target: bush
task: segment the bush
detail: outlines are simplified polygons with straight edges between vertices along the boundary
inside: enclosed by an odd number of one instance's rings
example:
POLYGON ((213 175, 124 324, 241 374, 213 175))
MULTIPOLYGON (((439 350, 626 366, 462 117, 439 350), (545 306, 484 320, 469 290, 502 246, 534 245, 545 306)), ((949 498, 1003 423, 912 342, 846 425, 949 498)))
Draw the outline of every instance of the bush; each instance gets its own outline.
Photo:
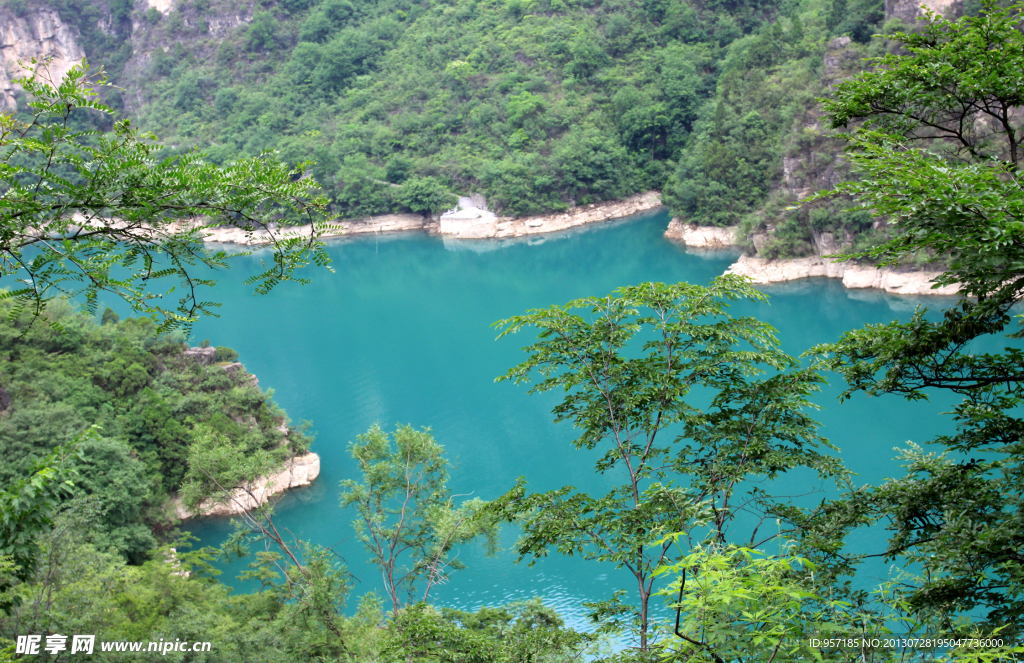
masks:
POLYGON ((216 353, 215 362, 236 362, 239 356, 237 352, 231 348, 222 346, 216 346, 216 353))
POLYGON ((265 11, 257 11, 254 15, 246 35, 246 46, 249 51, 275 50, 278 45, 278 23, 271 13, 265 11))
POLYGON ((399 189, 397 200, 402 206, 415 213, 425 214, 437 214, 449 209, 454 208, 458 201, 457 196, 453 195, 438 179, 431 177, 414 177, 405 181, 399 189))

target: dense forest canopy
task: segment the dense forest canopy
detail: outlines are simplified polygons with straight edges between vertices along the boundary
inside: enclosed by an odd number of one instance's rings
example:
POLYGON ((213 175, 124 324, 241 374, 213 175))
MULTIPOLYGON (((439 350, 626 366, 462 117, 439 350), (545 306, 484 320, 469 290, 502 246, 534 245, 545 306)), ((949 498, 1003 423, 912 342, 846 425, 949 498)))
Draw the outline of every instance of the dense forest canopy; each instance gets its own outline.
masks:
POLYGON ((10 321, 11 300, 0 303, 0 381, 6 401, 0 421, 4 452, 0 461, 0 483, 10 485, 59 444, 65 444, 90 426, 98 426, 99 435, 82 443, 77 487, 87 495, 96 495, 105 513, 94 544, 137 563, 145 559, 150 549, 173 532, 178 517, 165 509, 168 498, 178 490, 186 470, 185 461, 194 426, 205 425, 250 450, 269 449, 279 459, 306 450, 310 440, 299 430, 289 428, 286 416, 235 361, 237 353, 227 347, 211 348, 211 363, 198 356, 185 354, 182 334, 156 335, 154 322, 147 318, 119 320, 109 308, 100 323, 73 310, 66 302, 52 303, 43 318, 34 320, 28 312, 10 321))
MULTIPOLYGON (((550 211, 658 188, 675 213, 700 224, 732 225, 751 212, 762 209, 783 178, 783 157, 800 155, 798 169, 821 170, 834 160, 815 127, 815 100, 830 84, 822 62, 830 38, 850 34, 852 67, 871 49, 870 36, 884 28, 882 0, 682 1, 454 0, 450 2, 287 0, 245 6, 214 0, 181 1, 169 12, 95 0, 65 0, 55 5, 82 32, 90 62, 104 65, 124 93, 111 101, 180 152, 197 145, 219 162, 276 148, 288 163, 314 159, 313 173, 345 218, 399 211, 437 212, 453 205, 451 194, 483 193, 494 210, 513 215, 550 211)), ((791 253, 807 243, 807 218, 780 240, 791 253)))

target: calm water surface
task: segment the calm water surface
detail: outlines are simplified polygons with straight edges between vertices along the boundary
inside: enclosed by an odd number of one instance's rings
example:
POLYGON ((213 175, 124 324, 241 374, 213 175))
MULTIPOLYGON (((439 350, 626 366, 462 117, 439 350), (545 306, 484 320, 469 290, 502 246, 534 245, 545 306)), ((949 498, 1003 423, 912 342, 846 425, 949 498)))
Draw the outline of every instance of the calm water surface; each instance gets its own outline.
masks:
MULTIPOLYGON (((258 269, 258 256, 240 259, 218 284, 222 318, 204 320, 195 327, 195 338, 236 348, 246 366, 295 421, 311 420, 317 437, 312 449, 322 457, 322 474, 312 487, 291 492, 279 505, 278 522, 300 538, 336 548, 359 579, 354 594, 380 589, 378 576, 355 541, 350 523, 355 515, 338 508, 339 481, 358 476, 345 447, 375 422, 392 430, 395 424, 428 425, 456 463, 449 483, 454 493, 494 499, 524 475, 534 491, 570 485, 597 492, 615 481, 593 473, 594 456, 571 448, 572 428, 551 423, 557 395, 526 396, 526 389, 493 380, 525 357, 520 348, 532 340, 524 335, 495 341, 494 320, 584 296, 605 294, 622 285, 649 281, 705 283, 728 267, 734 255, 689 253, 661 237, 668 220, 664 211, 562 235, 524 241, 463 243, 420 235, 338 241, 330 246, 336 273, 315 272, 310 286, 284 285, 268 296, 255 298, 241 280, 258 269)), ((467 568, 435 593, 438 603, 470 609, 537 595, 560 610, 571 622, 582 625, 581 601, 607 598, 614 589, 629 587, 626 577, 612 567, 553 555, 530 568, 508 551, 517 534, 510 528, 503 533, 504 553, 488 559, 476 545, 458 551, 467 568)), ((909 440, 924 442, 951 427, 940 414, 953 402, 948 399, 912 404, 896 398, 856 398, 840 406, 838 379, 818 397, 823 433, 842 450, 843 458, 862 483, 900 474, 892 448, 909 440)), ((952 298, 910 299, 846 290, 835 280, 818 279, 769 289, 771 304, 739 307, 737 313, 752 313, 777 327, 784 348, 794 355, 864 323, 906 319, 919 302, 938 308, 952 304, 952 298)), ((774 492, 820 501, 819 483, 808 473, 777 480, 774 492)), ((219 545, 231 528, 225 520, 209 520, 189 524, 203 545, 219 545)), ((885 533, 877 530, 856 534, 850 546, 879 552, 885 533)), ((864 583, 887 572, 880 564, 865 571, 864 583)), ((221 578, 230 584, 240 565, 234 565, 221 578)))

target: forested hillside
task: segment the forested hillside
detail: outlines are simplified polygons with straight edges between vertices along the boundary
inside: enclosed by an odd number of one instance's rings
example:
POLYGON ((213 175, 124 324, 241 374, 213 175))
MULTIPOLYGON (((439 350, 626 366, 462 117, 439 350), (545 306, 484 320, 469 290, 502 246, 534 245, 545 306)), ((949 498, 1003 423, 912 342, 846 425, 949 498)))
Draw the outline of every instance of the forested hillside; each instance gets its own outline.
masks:
POLYGON ((78 485, 84 494, 93 496, 102 515, 94 531, 93 543, 100 549, 140 564, 158 542, 156 537, 169 535, 176 524, 176 514, 164 511, 169 495, 178 490, 186 469, 185 459, 195 425, 202 424, 249 450, 268 449, 282 458, 307 450, 309 439, 298 430, 288 428, 286 416, 235 359, 237 355, 230 347, 188 352, 180 334, 154 335, 155 324, 148 318, 120 320, 109 308, 101 325, 67 306, 52 305, 44 318, 33 320, 26 315, 10 320, 10 301, 0 304, 0 433, 4 452, 0 461, 0 483, 8 485, 29 474, 33 464, 92 425, 99 427, 97 436, 82 443, 78 485))
MULTIPOLYGON (((451 193, 483 193, 494 210, 513 215, 549 211, 658 188, 675 213, 700 224, 727 225, 787 195, 830 168, 837 147, 822 142, 812 109, 835 77, 858 68, 861 58, 884 47, 870 36, 884 29, 883 0, 454 0, 434 3, 409 0, 285 0, 244 4, 215 0, 184 0, 158 8, 122 0, 7 0, 9 10, 23 13, 54 5, 64 20, 77 27, 91 63, 105 66, 113 82, 124 88, 113 104, 179 152, 198 146, 219 162, 274 147, 288 162, 316 161, 313 171, 345 218, 396 211, 435 212, 452 205, 451 193), (829 40, 842 34, 853 38, 833 44, 832 70, 825 63, 829 40)), ((779 233, 791 252, 807 239, 805 218, 798 233, 779 233)))

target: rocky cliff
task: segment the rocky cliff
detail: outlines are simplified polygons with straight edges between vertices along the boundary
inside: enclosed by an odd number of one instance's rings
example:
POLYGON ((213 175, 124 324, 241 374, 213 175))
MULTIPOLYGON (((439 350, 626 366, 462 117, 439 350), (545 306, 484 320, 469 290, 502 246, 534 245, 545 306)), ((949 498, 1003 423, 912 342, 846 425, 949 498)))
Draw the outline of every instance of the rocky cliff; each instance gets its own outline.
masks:
POLYGON ((6 110, 14 110, 20 87, 12 80, 27 74, 26 67, 32 66, 31 61, 36 59, 41 74, 53 81, 59 81, 72 67, 81 62, 85 55, 74 30, 60 19, 57 11, 50 9, 33 11, 24 16, 17 16, 5 7, 0 9, 0 55, 3 61, 0 70, 0 102, 6 110))
POLYGON ((320 474, 320 459, 317 454, 310 452, 288 460, 273 474, 257 479, 252 486, 245 488, 237 488, 228 502, 204 503, 195 514, 185 509, 179 499, 175 499, 173 505, 176 517, 183 520, 195 517, 212 516, 230 516, 254 509, 266 503, 272 497, 291 489, 310 485, 320 474))

